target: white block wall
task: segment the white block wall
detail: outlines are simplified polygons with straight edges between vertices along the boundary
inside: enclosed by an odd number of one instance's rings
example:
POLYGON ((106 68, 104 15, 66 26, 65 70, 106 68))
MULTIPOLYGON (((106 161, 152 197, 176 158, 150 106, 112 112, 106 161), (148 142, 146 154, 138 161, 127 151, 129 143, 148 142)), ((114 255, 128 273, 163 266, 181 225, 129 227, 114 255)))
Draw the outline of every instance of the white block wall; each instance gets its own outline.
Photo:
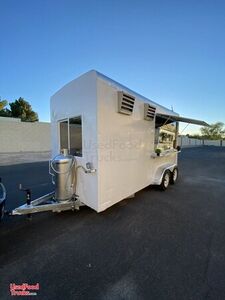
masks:
MULTIPOLYGON (((211 146, 221 146, 221 141, 219 140, 205 140, 204 143, 204 145, 211 146)), ((223 141, 222 146, 225 146, 225 141, 223 141)))
POLYGON ((16 122, 12 120, 7 120, 1 121, 0 119, 0 153, 26 152, 35 152, 50 151, 50 123, 38 122, 31 123, 29 122, 16 122))
POLYGON ((178 145, 182 147, 190 147, 201 146, 203 145, 203 141, 198 139, 190 138, 189 138, 186 136, 179 136, 178 139, 178 145))
POLYGON ((182 147, 188 147, 205 146, 224 146, 225 148, 225 141, 217 140, 202 140, 186 137, 188 136, 179 136, 178 139, 178 145, 182 147))

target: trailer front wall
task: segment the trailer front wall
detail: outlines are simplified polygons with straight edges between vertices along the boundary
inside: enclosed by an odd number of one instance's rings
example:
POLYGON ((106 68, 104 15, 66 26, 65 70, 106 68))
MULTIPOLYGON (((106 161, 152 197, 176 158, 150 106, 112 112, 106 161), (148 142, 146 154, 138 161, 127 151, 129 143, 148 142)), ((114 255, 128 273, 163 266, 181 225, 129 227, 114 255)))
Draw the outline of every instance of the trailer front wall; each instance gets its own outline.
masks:
MULTIPOLYGON (((82 157, 76 156, 77 164, 86 167, 87 162, 93 163, 94 168, 98 169, 98 154, 96 145, 97 141, 97 122, 96 89, 96 76, 95 72, 89 72, 66 85, 54 95, 51 97, 51 117, 52 151, 52 157, 60 153, 60 143, 59 122, 66 119, 82 116, 82 157)), ((77 187, 76 194, 78 194, 81 201, 88 206, 98 211, 98 192, 97 173, 89 174, 85 174, 83 170, 80 167, 77 171, 77 187)), ((77 136, 76 131, 74 136, 77 136)))

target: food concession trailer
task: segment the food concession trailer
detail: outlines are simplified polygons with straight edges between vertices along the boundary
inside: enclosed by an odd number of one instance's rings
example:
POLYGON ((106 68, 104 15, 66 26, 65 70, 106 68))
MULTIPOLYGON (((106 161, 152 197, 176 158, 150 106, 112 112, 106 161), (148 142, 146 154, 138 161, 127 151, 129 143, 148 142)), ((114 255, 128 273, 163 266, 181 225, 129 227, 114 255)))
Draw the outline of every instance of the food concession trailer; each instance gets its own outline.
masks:
POLYGON ((86 205, 98 212, 103 211, 118 202, 133 195, 140 190, 150 185, 159 185, 164 191, 170 183, 175 183, 178 175, 178 154, 181 150, 177 146, 178 125, 180 121, 205 126, 206 122, 181 117, 176 113, 144 97, 115 81, 96 71, 92 70, 67 84, 51 97, 51 126, 52 158, 49 164, 49 172, 55 185, 55 191, 31 201, 29 189, 26 189, 27 195, 27 203, 14 209, 10 214, 18 215, 51 210, 57 212, 72 209, 78 209, 82 205, 86 205))

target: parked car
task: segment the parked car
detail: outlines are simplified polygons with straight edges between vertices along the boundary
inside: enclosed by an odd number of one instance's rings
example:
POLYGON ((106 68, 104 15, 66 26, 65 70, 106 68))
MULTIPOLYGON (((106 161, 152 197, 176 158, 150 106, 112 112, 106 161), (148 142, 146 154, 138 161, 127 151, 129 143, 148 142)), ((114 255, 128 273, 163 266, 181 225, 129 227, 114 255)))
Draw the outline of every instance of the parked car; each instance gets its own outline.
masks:
POLYGON ((4 216, 5 209, 6 195, 6 189, 2 182, 1 181, 1 177, 0 180, 0 220, 1 222, 4 216))

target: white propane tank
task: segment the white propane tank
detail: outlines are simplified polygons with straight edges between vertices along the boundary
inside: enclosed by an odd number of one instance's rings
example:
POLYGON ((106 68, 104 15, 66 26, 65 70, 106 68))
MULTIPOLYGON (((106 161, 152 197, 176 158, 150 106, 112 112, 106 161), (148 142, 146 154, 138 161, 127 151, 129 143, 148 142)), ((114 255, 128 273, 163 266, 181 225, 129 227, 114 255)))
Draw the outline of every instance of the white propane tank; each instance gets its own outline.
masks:
POLYGON ((64 154, 57 155, 51 162, 51 167, 54 172, 55 184, 55 199, 58 201, 67 201, 71 199, 73 195, 74 191, 73 192, 73 187, 74 181, 73 183, 75 169, 74 158, 73 156, 69 155, 65 152, 64 153, 64 154))

